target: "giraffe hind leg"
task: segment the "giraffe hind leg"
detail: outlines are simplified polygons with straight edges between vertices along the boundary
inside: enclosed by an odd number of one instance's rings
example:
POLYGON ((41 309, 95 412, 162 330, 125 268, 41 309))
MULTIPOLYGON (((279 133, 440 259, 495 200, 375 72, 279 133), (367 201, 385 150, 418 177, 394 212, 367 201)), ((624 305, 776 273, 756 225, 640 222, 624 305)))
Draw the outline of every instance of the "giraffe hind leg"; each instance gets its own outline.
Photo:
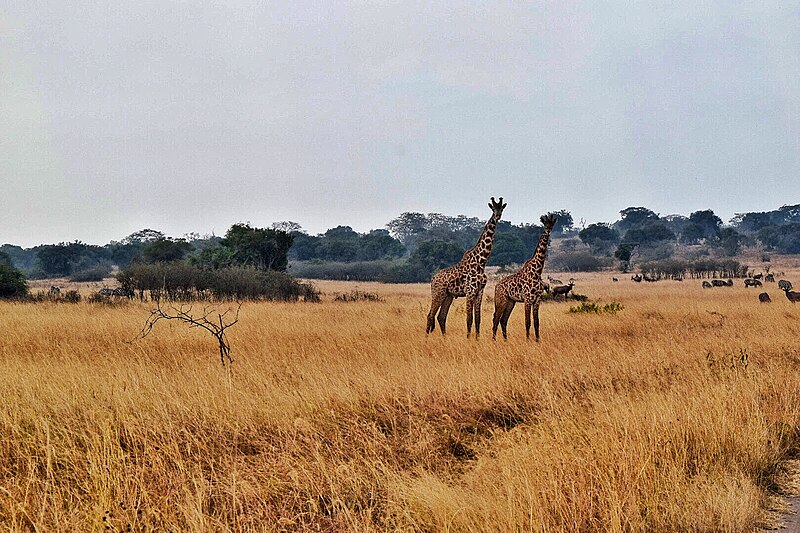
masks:
POLYGON ((447 296, 446 294, 442 293, 433 293, 432 296, 432 301, 430 310, 427 317, 426 333, 431 333, 435 328, 435 324, 436 314, 442 306, 447 296))
POLYGON ((513 300, 509 300, 506 305, 500 320, 500 324, 502 329, 502 333, 505 340, 507 340, 507 327, 508 321, 514 308, 516 304, 513 300))
MULTIPOLYGON (((438 321, 442 335, 445 335, 446 331, 446 322, 450 307, 453 301, 454 297, 448 293, 444 299, 441 305, 438 316, 438 321)), ((434 328, 434 326, 431 326, 431 332, 434 328)))
POLYGON ((535 335, 536 342, 539 342, 540 337, 539 332, 539 302, 537 301, 533 307, 533 319, 535 335))
POLYGON ((494 310, 493 318, 492 323, 492 336, 493 340, 496 339, 497 328, 500 323, 501 318, 507 302, 506 298, 505 293, 502 289, 496 289, 495 293, 494 310))

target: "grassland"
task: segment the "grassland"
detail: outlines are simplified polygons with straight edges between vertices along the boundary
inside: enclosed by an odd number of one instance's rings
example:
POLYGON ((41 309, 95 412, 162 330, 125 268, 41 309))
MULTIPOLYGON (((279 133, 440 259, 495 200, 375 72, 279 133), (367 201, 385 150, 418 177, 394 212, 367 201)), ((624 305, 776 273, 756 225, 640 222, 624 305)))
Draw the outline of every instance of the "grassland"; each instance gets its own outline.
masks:
POLYGON ((321 304, 245 303, 240 322, 229 331, 235 361, 231 374, 221 368, 213 338, 178 323, 162 322, 147 338, 131 343, 147 317, 148 304, 0 304, 0 530, 155 530, 560 531, 747 531, 764 525, 787 460, 795 457, 800 439, 800 306, 793 306, 772 284, 770 305, 759 305, 756 290, 742 287, 702 289, 699 282, 615 283, 606 275, 581 275, 575 290, 602 304, 619 301, 624 308, 616 313, 569 313, 570 302, 542 306, 542 343, 525 342, 521 308, 511 318, 508 343, 491 339, 491 302, 484 301, 483 337, 467 340, 463 299, 451 308, 447 337, 423 334, 428 302, 428 286, 319 283, 326 296, 321 304), (332 302, 332 292, 357 288, 382 295, 381 302, 332 302))

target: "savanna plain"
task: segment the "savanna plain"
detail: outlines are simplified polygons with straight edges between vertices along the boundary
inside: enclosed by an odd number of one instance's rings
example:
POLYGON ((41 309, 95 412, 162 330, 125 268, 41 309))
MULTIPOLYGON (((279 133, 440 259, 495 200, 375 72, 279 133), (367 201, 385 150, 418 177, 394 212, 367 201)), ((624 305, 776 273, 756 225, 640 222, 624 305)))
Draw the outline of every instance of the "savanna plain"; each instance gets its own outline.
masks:
MULTIPOLYGON (((526 341, 521 305, 510 319, 508 341, 491 339, 492 282, 487 286, 480 339, 467 338, 464 299, 457 300, 450 311, 447 336, 424 333, 430 287, 318 281, 322 303, 244 303, 238 324, 228 329, 234 365, 223 369, 213 336, 173 321, 160 321, 149 336, 136 341, 152 303, 0 303, 0 529, 15 531, 275 531, 287 530, 399 531, 751 531, 772 525, 800 439, 800 312, 774 284, 765 284, 773 303, 759 304, 757 289, 742 286, 702 289, 699 280, 633 283, 628 275, 580 274, 574 290, 601 305, 618 301, 616 312, 570 313, 579 302, 546 302, 541 309, 541 342, 526 341), (336 302, 332 296, 356 289, 377 294, 383 301, 336 302)), ((796 264, 785 277, 800 281, 796 264)))

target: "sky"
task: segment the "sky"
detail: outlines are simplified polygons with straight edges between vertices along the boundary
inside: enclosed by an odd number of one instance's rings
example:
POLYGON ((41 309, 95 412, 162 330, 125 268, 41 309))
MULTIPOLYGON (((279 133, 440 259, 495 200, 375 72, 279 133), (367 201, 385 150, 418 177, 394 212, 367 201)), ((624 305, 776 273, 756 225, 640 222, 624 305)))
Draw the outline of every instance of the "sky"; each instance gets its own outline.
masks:
POLYGON ((149 227, 176 237, 188 232, 223 234, 236 221, 264 227, 281 220, 296 221, 313 234, 341 224, 368 232, 406 211, 489 217, 488 198, 503 196, 508 205, 502 217, 515 223, 534 222, 546 211, 568 209, 577 222, 615 221, 626 206, 645 206, 663 215, 711 208, 726 221, 737 212, 770 210, 800 202, 800 1, 549 2, 266 2, 262 0, 190 1, 0 0, 0 241, 24 246, 77 240, 100 245, 149 227))

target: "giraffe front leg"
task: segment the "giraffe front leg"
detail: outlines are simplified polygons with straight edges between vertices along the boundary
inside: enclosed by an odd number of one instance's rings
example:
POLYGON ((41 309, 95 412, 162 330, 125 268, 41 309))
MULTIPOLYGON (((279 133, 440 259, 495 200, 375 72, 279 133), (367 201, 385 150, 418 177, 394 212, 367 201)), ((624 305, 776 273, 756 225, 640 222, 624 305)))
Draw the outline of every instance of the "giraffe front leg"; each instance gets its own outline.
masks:
POLYGON ((539 333, 539 311, 540 301, 537 300, 533 306, 533 318, 535 334, 535 339, 538 343, 540 338, 539 333))
POLYGON ((471 331, 473 322, 474 300, 474 296, 469 296, 468 294, 467 299, 466 307, 467 317, 467 337, 471 336, 471 331))
POLYGON ((500 323, 504 340, 507 340, 507 327, 508 321, 515 306, 516 302, 512 300, 508 300, 501 316, 500 323))
POLYGON ((445 335, 446 331, 446 322, 450 307, 452 303, 454 298, 452 295, 449 294, 445 296, 440 309, 438 317, 438 321, 442 335, 445 335))
POLYGON ((485 288, 481 288, 477 294, 475 300, 474 312, 475 320, 475 333, 476 339, 479 338, 480 333, 481 315, 482 300, 484 289, 485 288))
POLYGON ((532 307, 530 302, 525 302, 524 306, 525 320, 526 335, 526 339, 529 339, 530 335, 531 319, 531 313, 532 307))

